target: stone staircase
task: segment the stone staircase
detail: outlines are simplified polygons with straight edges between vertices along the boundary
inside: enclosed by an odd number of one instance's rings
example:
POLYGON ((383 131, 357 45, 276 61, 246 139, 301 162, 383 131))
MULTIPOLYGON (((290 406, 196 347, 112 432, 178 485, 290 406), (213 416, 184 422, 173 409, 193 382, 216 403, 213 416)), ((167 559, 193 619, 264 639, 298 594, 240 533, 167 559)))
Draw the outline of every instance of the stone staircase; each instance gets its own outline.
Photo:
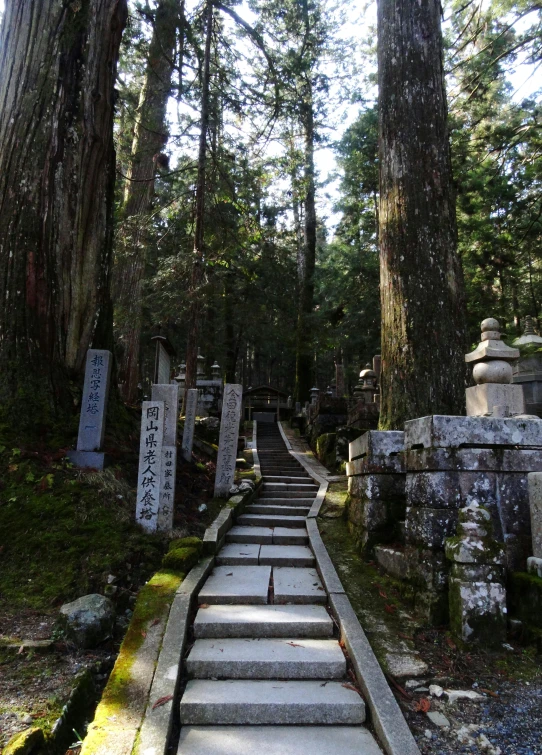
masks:
POLYGON ((258 449, 264 486, 257 502, 249 506, 226 535, 226 543, 217 556, 215 567, 200 591, 193 629, 195 640, 186 660, 188 682, 180 703, 181 730, 178 755, 238 755, 262 753, 269 755, 357 755, 378 755, 381 751, 370 733, 362 725, 365 719, 365 704, 348 674, 347 659, 335 635, 334 623, 327 609, 328 596, 317 572, 305 520, 319 488, 286 448, 277 425, 259 423, 258 428, 258 449))

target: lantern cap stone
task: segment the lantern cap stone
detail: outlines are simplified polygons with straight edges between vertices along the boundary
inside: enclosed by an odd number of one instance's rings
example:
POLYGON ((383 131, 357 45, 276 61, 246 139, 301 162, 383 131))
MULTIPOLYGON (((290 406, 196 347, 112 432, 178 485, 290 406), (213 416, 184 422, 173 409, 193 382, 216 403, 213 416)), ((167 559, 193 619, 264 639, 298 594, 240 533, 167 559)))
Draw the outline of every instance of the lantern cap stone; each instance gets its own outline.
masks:
POLYGON ((475 350, 465 355, 465 362, 470 363, 475 362, 499 360, 508 362, 516 360, 520 357, 520 353, 518 349, 507 346, 501 339, 499 322, 494 318, 486 318, 481 322, 482 340, 475 350))

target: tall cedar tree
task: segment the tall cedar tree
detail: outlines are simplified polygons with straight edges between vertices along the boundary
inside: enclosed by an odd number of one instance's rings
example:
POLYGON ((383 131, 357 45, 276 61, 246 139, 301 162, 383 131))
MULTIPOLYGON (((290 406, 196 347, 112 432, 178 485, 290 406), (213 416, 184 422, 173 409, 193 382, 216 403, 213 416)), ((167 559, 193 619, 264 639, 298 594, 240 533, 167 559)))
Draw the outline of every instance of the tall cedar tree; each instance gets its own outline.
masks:
MULTIPOLYGON (((140 380, 140 348, 142 324, 142 287, 146 261, 145 248, 147 242, 146 229, 154 192, 154 181, 162 150, 167 142, 166 111, 173 72, 179 17, 183 15, 183 3, 178 0, 160 0, 153 16, 153 32, 149 48, 144 80, 140 96, 136 118, 130 163, 121 212, 124 230, 119 236, 119 252, 114 270, 114 283, 115 301, 118 311, 116 323, 121 344, 120 369, 119 381, 124 400, 130 403, 137 399, 137 387, 140 380)), ((179 56, 179 65, 182 72, 182 56, 179 56)))
POLYGON ((463 277, 456 249, 456 223, 447 122, 447 107, 444 85, 439 0, 378 0, 378 39, 380 199, 380 248, 382 327, 382 392, 380 426, 384 429, 401 429, 406 420, 430 414, 462 414, 464 405, 465 303, 463 277))
POLYGON ((70 3, 60 0, 8 0, 0 32, 0 375, 0 402, 7 417, 15 418, 19 427, 47 421, 74 411, 68 381, 79 378, 89 346, 111 347, 112 333, 109 281, 112 240, 112 208, 115 159, 113 140, 114 85, 120 41, 127 15, 126 0, 82 0, 70 3))
POLYGON ((205 7, 205 47, 202 77, 201 112, 197 180, 195 196, 195 215, 193 261, 189 292, 188 330, 187 336, 186 377, 185 385, 187 389, 196 387, 198 338, 200 331, 200 324, 202 304, 200 300, 200 289, 204 276, 204 247, 205 205, 207 158, 207 138, 209 126, 210 98, 210 77, 211 49, 214 20, 214 7, 211 0, 207 0, 205 7))

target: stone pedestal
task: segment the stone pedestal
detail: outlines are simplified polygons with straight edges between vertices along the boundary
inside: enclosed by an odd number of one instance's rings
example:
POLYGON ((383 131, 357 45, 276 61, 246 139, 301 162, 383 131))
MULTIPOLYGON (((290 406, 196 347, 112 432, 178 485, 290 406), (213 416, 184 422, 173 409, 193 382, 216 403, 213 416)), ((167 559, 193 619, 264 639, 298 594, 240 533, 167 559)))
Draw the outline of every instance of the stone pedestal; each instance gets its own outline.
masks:
POLYGON ((530 552, 531 529, 527 485, 527 472, 542 470, 542 421, 530 419, 443 416, 436 415, 405 422, 405 452, 407 509, 405 525, 406 548, 410 555, 410 578, 418 588, 418 602, 428 617, 437 622, 445 618, 448 603, 446 591, 447 567, 443 557, 445 540, 456 533, 459 509, 473 504, 484 506, 490 514, 495 539, 504 544, 507 568, 511 570, 524 569, 530 552))
POLYGON ((511 416, 525 413, 525 406, 523 390, 520 385, 508 384, 486 383, 466 388, 466 407, 468 416, 481 416, 486 415, 503 416, 503 409, 511 416))
POLYGON ((403 459, 403 443, 404 433, 399 431, 369 431, 349 444, 349 461, 347 468, 349 493, 348 518, 350 530, 355 534, 363 551, 370 554, 376 544, 397 541, 400 537, 400 523, 404 520, 405 508, 405 475, 403 459))

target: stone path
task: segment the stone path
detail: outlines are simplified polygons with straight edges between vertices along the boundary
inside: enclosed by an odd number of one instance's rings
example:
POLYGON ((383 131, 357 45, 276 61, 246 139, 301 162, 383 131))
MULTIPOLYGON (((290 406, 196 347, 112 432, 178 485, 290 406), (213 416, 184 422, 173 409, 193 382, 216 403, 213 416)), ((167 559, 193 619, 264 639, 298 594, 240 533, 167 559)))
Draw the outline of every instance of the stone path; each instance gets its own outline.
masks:
POLYGON ((181 730, 178 755, 238 755, 262 753, 269 755, 359 755, 378 755, 382 752, 364 725, 365 705, 347 673, 347 660, 335 636, 334 624, 327 609, 328 597, 315 567, 305 520, 319 488, 286 448, 276 424, 258 424, 258 451, 264 483, 259 499, 246 510, 226 536, 226 544, 217 555, 215 568, 199 592, 197 615, 193 625, 195 640, 185 663, 189 679, 180 703, 181 730))

